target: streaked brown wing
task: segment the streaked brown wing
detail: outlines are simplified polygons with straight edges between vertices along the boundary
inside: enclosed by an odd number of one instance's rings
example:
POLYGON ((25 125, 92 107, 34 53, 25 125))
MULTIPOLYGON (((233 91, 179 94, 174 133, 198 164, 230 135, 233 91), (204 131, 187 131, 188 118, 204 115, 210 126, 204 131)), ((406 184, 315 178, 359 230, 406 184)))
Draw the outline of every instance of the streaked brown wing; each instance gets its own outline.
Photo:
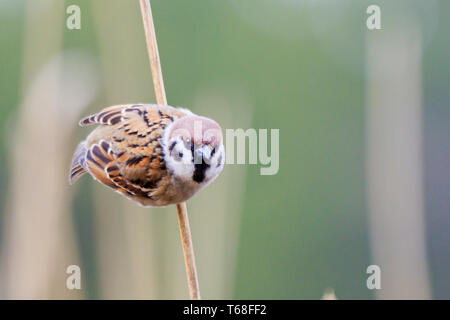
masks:
POLYGON ((86 126, 94 124, 110 125, 114 125, 122 121, 133 118, 129 113, 139 115, 143 121, 144 120, 147 125, 150 125, 161 118, 175 118, 184 116, 186 113, 179 109, 170 106, 151 104, 130 104, 126 105, 116 105, 105 108, 99 112, 91 115, 80 120, 79 125, 82 126, 86 126))
POLYGON ((104 109, 98 113, 91 115, 80 120, 79 125, 82 126, 86 126, 94 124, 98 124, 111 125, 118 123, 121 119, 122 110, 129 105, 116 105, 104 109))
MULTIPOLYGON (((127 195, 150 198, 163 194, 169 182, 164 161, 164 156, 160 140, 166 127, 177 118, 186 115, 182 111, 168 106, 148 105, 127 105, 109 107, 96 114, 83 119, 79 124, 86 125, 96 123, 114 127, 113 134, 107 137, 109 141, 93 139, 90 144, 86 156, 86 161, 89 172, 101 182, 127 195)), ((102 136, 101 132, 102 128, 98 128, 99 133, 95 134, 102 136)))
POLYGON ((135 172, 135 178, 131 180, 126 177, 121 171, 121 163, 125 161, 125 155, 118 159, 111 151, 110 146, 107 142, 102 140, 99 144, 93 144, 87 152, 86 157, 86 163, 88 170, 91 174, 91 175, 102 183, 127 195, 130 195, 144 197, 151 197, 152 189, 141 187, 138 182, 141 177, 145 178, 145 174, 146 168, 141 168, 135 172))

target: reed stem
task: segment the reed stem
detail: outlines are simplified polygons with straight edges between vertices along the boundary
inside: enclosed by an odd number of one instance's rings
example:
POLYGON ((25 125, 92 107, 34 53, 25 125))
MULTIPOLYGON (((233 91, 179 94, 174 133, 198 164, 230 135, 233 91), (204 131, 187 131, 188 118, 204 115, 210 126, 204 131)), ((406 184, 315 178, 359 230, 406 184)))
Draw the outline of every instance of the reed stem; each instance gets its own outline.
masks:
MULTIPOLYGON (((140 4, 144 27, 147 47, 150 63, 155 91, 157 103, 163 105, 167 105, 167 100, 164 85, 162 72, 158 49, 152 13, 150 4, 150 0, 140 0, 140 4)), ((200 300, 200 293, 193 248, 186 203, 184 202, 176 205, 178 213, 178 219, 182 244, 183 249, 190 296, 190 299, 195 300, 200 300)))

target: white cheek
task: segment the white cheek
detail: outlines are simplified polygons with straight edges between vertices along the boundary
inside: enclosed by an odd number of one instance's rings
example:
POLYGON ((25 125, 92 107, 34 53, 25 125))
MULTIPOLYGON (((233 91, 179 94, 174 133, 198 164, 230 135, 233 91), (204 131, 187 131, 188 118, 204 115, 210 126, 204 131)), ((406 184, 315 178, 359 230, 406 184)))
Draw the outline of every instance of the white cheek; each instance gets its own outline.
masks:
POLYGON ((223 168, 225 163, 225 150, 223 145, 222 144, 219 148, 219 150, 217 158, 216 165, 217 169, 219 169, 219 173, 223 168), (220 159, 220 163, 219 161, 220 159))
POLYGON ((190 151, 180 145, 176 147, 174 154, 173 152, 170 158, 170 163, 169 168, 173 171, 173 175, 177 178, 183 180, 191 180, 193 175, 194 167, 192 163, 192 156, 190 151), (182 153, 182 157, 178 156, 182 153))
POLYGON ((206 179, 208 183, 214 180, 220 174, 223 169, 225 161, 224 155, 224 151, 223 147, 221 147, 218 153, 213 159, 211 166, 206 172, 206 179), (219 159, 221 160, 219 164, 219 159))
POLYGON ((191 180, 192 176, 193 168, 190 151, 187 150, 182 146, 183 142, 177 139, 177 144, 173 150, 169 152, 168 146, 170 143, 165 143, 165 157, 166 165, 169 171, 176 179, 181 180, 191 180), (181 152, 183 155, 182 157, 178 157, 181 152))
POLYGON ((173 161, 173 162, 170 168, 172 171, 172 175, 176 178, 182 180, 192 180, 193 170, 192 165, 186 164, 180 161, 173 161))
POLYGON ((183 155, 183 156, 180 162, 185 165, 191 167, 192 167, 192 155, 191 151, 186 149, 183 147, 181 147, 183 155))

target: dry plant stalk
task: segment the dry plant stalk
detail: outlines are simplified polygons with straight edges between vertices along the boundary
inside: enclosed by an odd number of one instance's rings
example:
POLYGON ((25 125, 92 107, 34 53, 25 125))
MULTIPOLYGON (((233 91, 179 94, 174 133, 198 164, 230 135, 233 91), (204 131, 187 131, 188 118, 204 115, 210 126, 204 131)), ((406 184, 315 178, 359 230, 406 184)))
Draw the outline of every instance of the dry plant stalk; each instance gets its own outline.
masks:
MULTIPOLYGON (((149 0, 140 0, 140 4, 145 32, 147 46, 150 62, 157 103, 163 105, 167 105, 167 100, 164 85, 160 61, 156 37, 151 8, 149 0)), ((186 204, 185 202, 176 205, 178 213, 178 218, 181 238, 185 261, 190 297, 193 300, 200 300, 200 293, 193 249, 192 240, 189 223, 186 204)))

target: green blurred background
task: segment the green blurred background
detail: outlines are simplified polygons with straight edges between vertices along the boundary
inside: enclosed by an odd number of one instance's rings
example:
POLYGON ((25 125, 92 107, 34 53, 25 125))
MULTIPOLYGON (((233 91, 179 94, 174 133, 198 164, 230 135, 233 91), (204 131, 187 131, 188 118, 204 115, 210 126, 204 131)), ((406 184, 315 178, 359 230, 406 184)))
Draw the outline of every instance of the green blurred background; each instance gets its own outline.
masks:
MULTIPOLYGON (((450 99, 450 1, 430 1, 194 0, 151 1, 169 105, 186 107, 217 120, 225 128, 280 129, 280 171, 274 176, 261 176, 258 165, 229 165, 212 185, 188 202, 202 295, 205 299, 320 299, 328 288, 332 288, 338 299, 409 298, 450 299, 449 103, 450 99), (366 9, 371 3, 381 6, 382 30, 368 31, 366 9), (381 267, 381 290, 368 290, 366 268, 373 263, 381 267)), ((0 0, 0 298, 182 299, 188 297, 184 267, 174 207, 143 209, 86 177, 69 187, 67 177, 72 151, 90 129, 76 127, 79 119, 104 107, 119 103, 155 102, 138 0, 111 0, 0 0), (67 265, 80 265, 83 285, 81 291, 66 289, 67 265), (73 3, 81 8, 81 30, 66 29, 67 7, 73 3)))

